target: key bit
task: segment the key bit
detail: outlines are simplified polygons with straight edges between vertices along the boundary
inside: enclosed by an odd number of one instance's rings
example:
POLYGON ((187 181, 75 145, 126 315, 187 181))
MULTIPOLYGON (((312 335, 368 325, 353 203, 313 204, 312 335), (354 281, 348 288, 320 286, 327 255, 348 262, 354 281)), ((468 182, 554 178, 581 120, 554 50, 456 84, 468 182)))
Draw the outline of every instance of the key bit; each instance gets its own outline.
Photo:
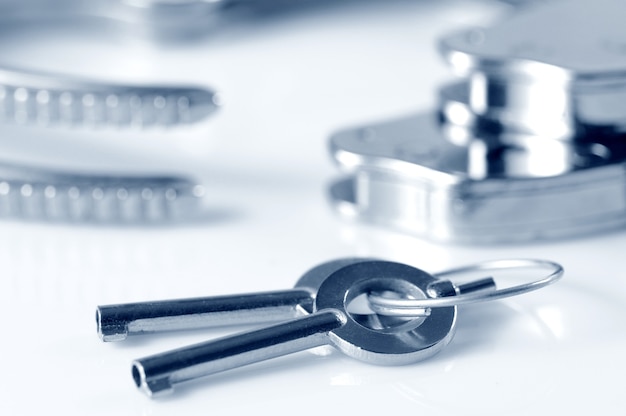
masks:
POLYGON ((400 365, 412 363, 428 358, 442 349, 453 338, 456 322, 457 307, 435 308, 428 317, 401 322, 397 325, 380 329, 369 328, 352 317, 347 307, 354 298, 372 291, 384 291, 388 290, 420 297, 426 297, 427 286, 437 280, 422 270, 397 263, 378 261, 361 261, 340 268, 324 279, 315 298, 314 310, 310 315, 271 326, 135 360, 132 366, 132 375, 137 387, 150 396, 158 396, 171 391, 176 384, 246 365, 323 345, 331 345, 353 358, 377 365, 400 365))

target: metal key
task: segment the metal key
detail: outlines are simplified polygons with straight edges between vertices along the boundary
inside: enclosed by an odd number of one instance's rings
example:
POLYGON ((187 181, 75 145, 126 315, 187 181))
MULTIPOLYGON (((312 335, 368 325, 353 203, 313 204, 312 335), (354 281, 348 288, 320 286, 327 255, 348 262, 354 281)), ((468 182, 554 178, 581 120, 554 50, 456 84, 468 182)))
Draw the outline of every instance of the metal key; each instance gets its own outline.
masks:
POLYGON ((98 306, 96 311, 97 333, 104 342, 125 340, 128 335, 166 331, 234 325, 268 323, 297 317, 312 311, 315 293, 326 277, 342 267, 366 260, 362 258, 345 258, 324 263, 313 268, 304 274, 297 282, 294 289, 287 290, 211 297, 204 297, 98 306))
POLYGON ((428 358, 442 349, 453 337, 456 321, 456 306, 433 308, 428 316, 392 323, 381 328, 373 328, 365 321, 349 312, 349 306, 356 299, 371 292, 392 292, 416 299, 427 298, 429 284, 436 282, 435 278, 422 270, 398 263, 374 260, 363 260, 338 268, 321 283, 310 315, 264 328, 219 339, 136 360, 132 366, 132 376, 137 386, 149 396, 155 396, 172 390, 175 384, 253 363, 324 345, 332 345, 353 358, 375 364, 386 365, 400 365, 412 363, 428 358))

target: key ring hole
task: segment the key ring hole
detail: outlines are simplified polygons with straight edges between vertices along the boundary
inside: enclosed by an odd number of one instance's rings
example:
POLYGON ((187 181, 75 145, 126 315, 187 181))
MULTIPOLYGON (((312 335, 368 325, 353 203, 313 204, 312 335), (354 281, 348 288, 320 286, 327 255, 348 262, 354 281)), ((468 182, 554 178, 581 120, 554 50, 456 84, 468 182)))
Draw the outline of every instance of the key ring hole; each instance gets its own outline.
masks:
POLYGON ((396 333, 409 331, 418 327, 423 323, 427 316, 419 317, 413 317, 391 316, 379 314, 375 312, 370 308, 368 299, 369 293, 375 293, 383 297, 391 299, 414 300, 427 298, 427 296, 421 289, 405 280, 394 278, 373 278, 360 283, 349 289, 345 297, 344 306, 348 314, 349 318, 364 328, 385 333, 396 333))

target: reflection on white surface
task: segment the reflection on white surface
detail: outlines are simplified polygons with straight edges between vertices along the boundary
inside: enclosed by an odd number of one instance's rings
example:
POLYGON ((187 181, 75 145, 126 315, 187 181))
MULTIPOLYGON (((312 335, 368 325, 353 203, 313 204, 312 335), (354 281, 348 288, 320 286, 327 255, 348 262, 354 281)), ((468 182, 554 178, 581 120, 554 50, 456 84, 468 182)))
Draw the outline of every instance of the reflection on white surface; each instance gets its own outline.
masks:
POLYGON ((574 303, 586 298, 585 294, 577 294, 569 299, 552 290, 551 296, 539 296, 545 299, 554 298, 547 306, 540 306, 543 302, 529 302, 525 299, 509 301, 505 300, 491 304, 475 305, 460 308, 457 335, 447 350, 441 353, 441 357, 418 365, 429 369, 427 381, 406 379, 393 385, 403 396, 435 414, 526 414, 537 411, 536 407, 551 399, 551 395, 557 390, 572 388, 570 383, 564 382, 558 368, 566 363, 561 355, 562 345, 557 341, 561 336, 558 319, 558 313, 569 314, 570 308, 575 308, 574 303), (546 311, 552 311, 552 320, 543 319, 546 311), (441 385, 448 383, 449 389, 440 389, 441 385), (453 390, 455 399, 449 398, 453 390), (549 306, 553 303, 561 306, 549 306))
POLYGON ((550 328, 551 332, 558 338, 562 337, 564 334, 562 311, 556 307, 542 307, 537 309, 537 315, 548 328, 550 328))

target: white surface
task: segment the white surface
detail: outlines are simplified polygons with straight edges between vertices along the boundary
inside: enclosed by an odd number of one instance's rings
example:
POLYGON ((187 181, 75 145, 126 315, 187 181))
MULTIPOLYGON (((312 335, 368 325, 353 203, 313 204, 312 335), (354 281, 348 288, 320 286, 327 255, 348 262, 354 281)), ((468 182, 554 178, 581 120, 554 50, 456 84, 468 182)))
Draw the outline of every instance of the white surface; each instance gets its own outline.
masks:
POLYGON ((486 19, 506 9, 490 3, 416 2, 372 2, 360 7, 334 7, 229 28, 191 47, 157 50, 141 43, 120 45, 104 40, 96 47, 70 33, 41 38, 36 43, 20 32, 2 39, 3 61, 121 80, 149 78, 185 81, 215 86, 225 95, 225 108, 209 123, 212 137, 195 131, 161 133, 151 143, 151 133, 136 133, 136 146, 106 130, 93 138, 87 131, 51 132, 59 138, 47 150, 35 134, 13 126, 0 129, 6 156, 69 166, 120 169, 171 169, 205 177, 215 220, 194 226, 154 228, 92 227, 0 222, 0 327, 2 331, 0 394, 0 414, 131 415, 277 414, 391 414, 466 415, 619 414, 623 409, 623 374, 626 369, 626 274, 624 270, 625 232, 540 244, 488 247, 438 245, 378 228, 343 222, 332 213, 325 199, 325 186, 336 173, 326 153, 325 138, 337 128, 424 109, 433 104, 437 85, 452 76, 437 58, 433 39, 446 31, 486 19), (551 259, 563 263, 567 274, 557 285, 515 299, 460 308, 457 334, 447 349, 428 361, 405 367, 373 367, 334 353, 322 356, 306 352, 177 386, 174 394, 162 400, 150 400, 137 391, 130 375, 131 360, 229 332, 225 329, 139 337, 115 344, 103 344, 95 334, 94 310, 98 304, 288 288, 309 268, 328 259, 354 255, 378 257, 408 263, 432 272, 483 260, 514 257, 551 259))

